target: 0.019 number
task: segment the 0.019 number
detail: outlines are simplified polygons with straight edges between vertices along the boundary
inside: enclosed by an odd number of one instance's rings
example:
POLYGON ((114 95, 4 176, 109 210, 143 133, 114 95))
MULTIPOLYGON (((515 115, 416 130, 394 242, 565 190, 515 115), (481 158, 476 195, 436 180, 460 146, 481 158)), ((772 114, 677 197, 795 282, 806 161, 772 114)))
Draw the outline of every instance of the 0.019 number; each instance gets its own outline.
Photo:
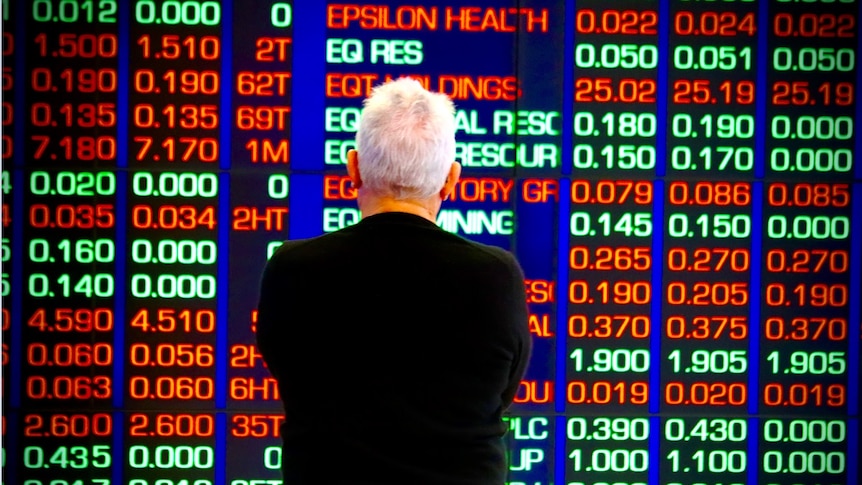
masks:
POLYGON ((820 407, 825 405, 831 407, 841 407, 845 405, 847 390, 845 384, 830 384, 825 386, 821 383, 814 384, 800 383, 791 384, 779 383, 767 383, 763 389, 763 405, 770 406, 805 407, 810 406, 820 407))
POLYGON ((644 382, 621 382, 599 381, 590 383, 582 381, 570 381, 567 386, 567 402, 571 404, 598 404, 603 405, 612 403, 617 404, 646 404, 648 399, 648 384, 644 382))

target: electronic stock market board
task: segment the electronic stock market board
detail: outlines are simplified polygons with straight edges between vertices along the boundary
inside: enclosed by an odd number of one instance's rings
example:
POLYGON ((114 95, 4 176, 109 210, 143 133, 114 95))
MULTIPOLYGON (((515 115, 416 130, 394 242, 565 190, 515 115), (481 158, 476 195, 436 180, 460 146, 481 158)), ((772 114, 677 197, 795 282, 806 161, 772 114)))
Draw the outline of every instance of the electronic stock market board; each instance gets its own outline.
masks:
MULTIPOLYGON (((525 271, 535 352, 507 419, 510 485, 855 485, 860 483, 860 317, 862 254, 862 140, 854 131, 862 116, 855 94, 860 71, 860 3, 855 0, 632 0, 375 2, 140 0, 2 1, 2 308, 3 482, 16 485, 279 485, 281 406, 277 390, 254 345, 257 285, 266 258, 283 239, 311 237, 355 223, 360 217, 344 169, 364 97, 374 85, 405 74, 452 97, 457 107, 457 156, 464 176, 437 219, 443 229, 515 252, 525 271)), ((362 396, 344 396, 344 407, 362 396)), ((321 340, 334 330, 318 328, 321 340)))

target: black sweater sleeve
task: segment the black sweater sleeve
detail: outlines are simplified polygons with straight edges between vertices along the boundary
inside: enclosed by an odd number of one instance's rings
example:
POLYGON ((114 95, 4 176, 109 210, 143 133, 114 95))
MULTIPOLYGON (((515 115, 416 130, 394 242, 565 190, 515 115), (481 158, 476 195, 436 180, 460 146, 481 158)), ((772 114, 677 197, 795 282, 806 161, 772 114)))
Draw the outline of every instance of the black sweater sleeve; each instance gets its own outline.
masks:
POLYGON ((273 377, 279 378, 276 372, 283 367, 276 361, 280 353, 279 349, 281 340, 281 327, 287 323, 284 315, 285 311, 285 298, 287 293, 281 281, 281 264, 280 257, 287 248, 289 243, 285 243, 274 253, 266 265, 261 278, 260 293, 256 326, 256 336, 257 346, 273 377))
POLYGON ((528 314, 527 301, 523 271, 513 256, 508 253, 510 260, 511 273, 510 284, 510 291, 508 297, 505 301, 509 306, 510 326, 512 330, 515 355, 509 376, 509 382, 502 396, 503 402, 506 407, 510 406, 517 392, 520 383, 527 369, 532 351, 532 341, 528 325, 528 314))

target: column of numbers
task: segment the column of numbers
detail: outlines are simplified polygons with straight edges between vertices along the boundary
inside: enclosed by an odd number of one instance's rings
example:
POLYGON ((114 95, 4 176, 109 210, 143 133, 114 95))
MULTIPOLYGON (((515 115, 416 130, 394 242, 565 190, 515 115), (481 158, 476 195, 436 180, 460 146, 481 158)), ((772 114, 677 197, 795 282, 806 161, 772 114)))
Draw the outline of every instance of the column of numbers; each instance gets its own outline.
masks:
POLYGON ((194 483, 210 483, 215 470, 214 415, 203 412, 212 409, 216 396, 216 300, 218 295, 217 262, 228 254, 217 243, 218 211, 221 181, 217 174, 221 152, 217 136, 222 122, 218 96, 223 88, 220 70, 222 56, 221 9, 219 2, 183 3, 139 0, 131 7, 129 95, 128 179, 127 286, 125 358, 127 369, 124 393, 127 408, 142 411, 125 415, 124 475, 130 485, 143 485, 180 477, 194 483), (162 412, 143 412, 156 403, 162 412))

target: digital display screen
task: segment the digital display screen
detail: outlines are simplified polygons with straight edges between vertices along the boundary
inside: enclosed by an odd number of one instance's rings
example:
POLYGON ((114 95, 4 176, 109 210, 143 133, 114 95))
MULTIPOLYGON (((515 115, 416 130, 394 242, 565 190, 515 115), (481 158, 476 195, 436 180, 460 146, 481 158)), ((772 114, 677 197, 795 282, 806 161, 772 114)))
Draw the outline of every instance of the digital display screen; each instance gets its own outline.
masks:
POLYGON ((860 342, 862 338, 862 167, 862 138, 854 133, 862 111, 854 96, 860 72, 860 4, 855 0, 511 0, 355 3, 258 0, 36 0, 2 3, 2 470, 4 483, 32 485, 280 485, 282 408, 279 392, 254 343, 259 277, 268 257, 283 240, 312 237, 354 224, 361 218, 344 168, 364 99, 375 84, 406 75, 455 100, 458 158, 463 176, 436 221, 445 230, 514 252, 525 272, 534 355, 506 419, 510 485, 852 485, 860 483, 860 342))

